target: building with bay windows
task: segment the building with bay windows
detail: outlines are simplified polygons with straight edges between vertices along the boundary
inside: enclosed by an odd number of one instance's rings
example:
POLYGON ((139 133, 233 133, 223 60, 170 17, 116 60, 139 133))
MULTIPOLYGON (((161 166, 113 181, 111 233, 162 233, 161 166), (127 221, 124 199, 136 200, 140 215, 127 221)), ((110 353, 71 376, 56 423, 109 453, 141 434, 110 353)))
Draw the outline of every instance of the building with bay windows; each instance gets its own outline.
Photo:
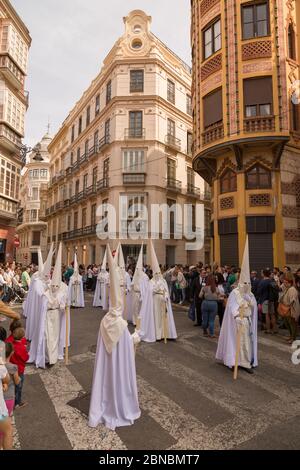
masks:
POLYGON ((12 261, 15 253, 14 243, 19 195, 21 168, 20 151, 22 144, 21 140, 24 135, 24 125, 25 113, 28 106, 28 94, 24 89, 24 85, 27 69, 28 52, 31 43, 31 39, 28 30, 8 0, 0 0, 0 120, 0 263, 12 261))
POLYGON ((247 233, 249 236, 251 269, 289 265, 293 268, 300 266, 300 128, 298 96, 299 92, 300 36, 300 6, 298 1, 264 0, 191 0, 192 14, 193 95, 194 129, 193 167, 212 187, 211 222, 211 260, 228 265, 240 265, 247 233))
MULTIPOLYGON (((203 179, 192 170, 192 140, 191 69, 150 31, 151 18, 137 9, 124 18, 125 33, 115 44, 105 59, 101 71, 76 104, 49 146, 51 175, 46 214, 48 225, 48 244, 64 241, 64 262, 69 263, 73 258, 74 251, 78 253, 79 262, 85 264, 101 262, 107 241, 96 237, 96 225, 105 215, 105 205, 109 202, 116 210, 116 215, 120 223, 116 235, 122 241, 125 258, 137 257, 143 236, 136 240, 130 239, 128 232, 132 223, 138 224, 138 230, 148 235, 147 214, 153 204, 183 205, 189 203, 194 209, 197 204, 203 204, 208 197, 203 179), (104 204, 104 212, 102 216, 97 215, 97 207, 104 204)), ((205 249, 187 252, 185 248, 186 239, 175 240, 176 216, 171 212, 170 221, 170 238, 163 240, 163 228, 159 232, 160 239, 154 242, 161 263, 171 265, 175 263, 194 263, 205 258, 205 249)), ((115 248, 119 240, 110 240, 111 247, 115 248)), ((207 246, 207 259, 210 250, 207 246)))
POLYGON ((26 164, 22 171, 20 193, 20 200, 18 212, 18 225, 16 229, 20 244, 16 251, 16 260, 24 265, 32 263, 38 264, 38 247, 41 247, 43 257, 46 259, 48 253, 47 248, 47 224, 45 220, 45 215, 48 185, 50 177, 49 168, 49 156, 48 147, 52 140, 49 134, 47 133, 28 156, 26 164))

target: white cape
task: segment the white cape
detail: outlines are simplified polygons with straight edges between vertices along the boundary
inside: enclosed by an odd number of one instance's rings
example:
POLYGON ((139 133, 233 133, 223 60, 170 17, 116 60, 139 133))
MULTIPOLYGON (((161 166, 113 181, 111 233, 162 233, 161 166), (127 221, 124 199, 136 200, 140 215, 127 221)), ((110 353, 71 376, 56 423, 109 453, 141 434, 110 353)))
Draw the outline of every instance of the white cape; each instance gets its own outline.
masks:
MULTIPOLYGON (((64 349, 66 345, 66 308, 68 292, 65 284, 64 283, 58 296, 60 303, 60 307, 57 309, 48 311, 48 297, 46 296, 44 291, 40 293, 38 302, 39 308, 38 315, 35 316, 35 322, 30 346, 28 363, 34 363, 36 367, 45 368, 46 363, 55 364, 58 359, 62 360, 64 356, 64 349)), ((69 332, 68 341, 70 346, 70 317, 69 310, 68 308, 69 324, 69 332)))
POLYGON ((40 313, 42 310, 42 297, 46 289, 46 284, 39 278, 33 279, 26 299, 23 305, 23 314, 26 319, 26 338, 31 341, 35 331, 39 322, 40 313))
MULTIPOLYGON (((235 363, 237 334, 237 324, 234 318, 239 312, 239 307, 236 296, 234 291, 232 291, 229 297, 224 315, 223 321, 217 348, 216 359, 223 362, 227 367, 234 367, 235 363)), ((251 295, 254 305, 252 309, 251 324, 251 329, 250 331, 252 343, 252 351, 253 355, 252 360, 252 364, 255 368, 258 364, 257 353, 257 304, 252 293, 251 295)))
POLYGON ((79 308, 83 308, 85 305, 84 299, 83 284, 82 277, 80 274, 78 277, 78 284, 74 284, 75 280, 74 276, 71 276, 68 287, 68 293, 70 305, 73 307, 79 308))
POLYGON ((109 274, 107 271, 104 273, 100 273, 100 275, 98 275, 95 292, 94 295, 93 303, 93 307, 100 307, 104 310, 108 310, 109 299, 108 301, 109 295, 109 274))
POLYGON ((96 427, 100 424, 104 424, 109 429, 114 430, 118 427, 132 425, 136 419, 140 418, 141 412, 139 407, 136 378, 135 357, 133 340, 127 328, 126 328, 117 344, 113 349, 111 354, 107 353, 100 331, 99 333, 94 371, 89 416, 89 427, 96 427))

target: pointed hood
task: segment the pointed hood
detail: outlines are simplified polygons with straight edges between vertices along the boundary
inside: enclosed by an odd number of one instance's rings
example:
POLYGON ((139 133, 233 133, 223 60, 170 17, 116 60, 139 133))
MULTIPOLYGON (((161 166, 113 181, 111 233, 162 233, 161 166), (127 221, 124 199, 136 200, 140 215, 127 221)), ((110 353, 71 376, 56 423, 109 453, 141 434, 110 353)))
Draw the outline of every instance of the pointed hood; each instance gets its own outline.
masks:
POLYGON ((77 256, 76 252, 75 251, 74 258, 74 274, 77 275, 79 274, 79 270, 77 256))
POLYGON ((249 246, 248 237, 247 235, 244 251, 242 263, 241 268, 241 273, 240 273, 238 285, 239 289, 245 293, 250 293, 251 289, 250 269, 249 258, 249 246))
POLYGON ((161 275, 161 272, 157 257, 155 252, 153 244, 152 239, 150 239, 150 253, 151 267, 153 272, 153 276, 156 275, 161 275))
POLYGON ((79 268, 78 263, 77 254, 75 251, 74 258, 74 265, 73 267, 74 271, 72 276, 71 277, 72 280, 78 282, 81 278, 80 274, 79 273, 79 268))
POLYGON ((135 288, 136 288, 140 287, 138 285, 141 278, 141 275, 143 271, 143 244, 142 244, 139 255, 132 282, 135 288))
POLYGON ((107 245, 107 256, 109 269, 110 283, 110 307, 109 311, 102 320, 100 327, 101 334, 107 351, 110 355, 115 346, 116 346, 124 331, 127 327, 127 322, 122 317, 122 297, 120 285, 120 277, 119 272, 116 268, 116 259, 113 259, 109 245, 107 245))
POLYGON ((38 251, 38 272, 40 277, 41 277, 43 273, 44 265, 42 255, 41 249, 39 246, 38 251))
POLYGON ((102 262, 101 271, 105 271, 106 273, 107 257, 107 248, 106 248, 103 260, 102 262))
POLYGON ((125 271, 125 263, 123 251, 122 246, 123 245, 119 244, 118 255, 118 265, 121 269, 125 271))
POLYGON ((49 278, 50 276, 52 264, 52 260, 54 252, 54 244, 52 243, 46 260, 44 264, 43 271, 43 276, 49 278))
POLYGON ((62 282, 62 243, 60 243, 57 255, 54 269, 51 281, 51 285, 54 286, 60 286, 62 282))

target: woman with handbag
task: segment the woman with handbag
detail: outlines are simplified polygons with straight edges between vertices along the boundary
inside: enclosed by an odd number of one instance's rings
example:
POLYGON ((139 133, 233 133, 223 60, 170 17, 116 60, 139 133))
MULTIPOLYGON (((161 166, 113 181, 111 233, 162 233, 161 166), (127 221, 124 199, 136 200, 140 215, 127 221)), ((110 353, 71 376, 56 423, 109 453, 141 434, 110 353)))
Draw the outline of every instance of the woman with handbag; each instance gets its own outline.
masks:
POLYGON ((284 318, 285 323, 290 335, 287 339, 288 343, 291 344, 296 340, 298 327, 297 324, 299 319, 300 313, 300 306, 299 301, 298 292, 294 285, 294 277, 291 272, 287 272, 284 276, 283 281, 282 291, 279 296, 278 314, 284 318))

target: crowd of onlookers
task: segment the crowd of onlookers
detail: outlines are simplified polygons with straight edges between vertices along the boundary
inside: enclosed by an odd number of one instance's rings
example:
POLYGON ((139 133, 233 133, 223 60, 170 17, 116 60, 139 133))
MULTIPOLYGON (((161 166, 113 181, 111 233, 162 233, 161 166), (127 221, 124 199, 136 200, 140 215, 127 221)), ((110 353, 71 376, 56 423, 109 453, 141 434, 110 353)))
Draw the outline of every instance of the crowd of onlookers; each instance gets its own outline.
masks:
MULTIPOLYGON (((195 322, 195 326, 202 326, 205 336, 215 337, 215 319, 218 315, 220 327, 222 323, 228 297, 230 293, 238 284, 240 269, 234 266, 203 265, 201 262, 194 266, 187 266, 177 265, 170 268, 162 268, 163 275, 168 285, 171 299, 174 303, 181 304, 185 303, 189 305, 189 318, 195 322)), ((278 334, 278 328, 286 328, 290 334, 286 338, 291 344, 296 338, 298 333, 300 312, 300 268, 296 273, 292 273, 289 267, 285 266, 281 272, 278 267, 273 269, 266 268, 259 274, 255 271, 251 271, 251 289, 257 301, 260 326, 267 334, 278 334), (278 304, 283 303, 290 303, 290 314, 283 319, 278 313, 278 304)))

